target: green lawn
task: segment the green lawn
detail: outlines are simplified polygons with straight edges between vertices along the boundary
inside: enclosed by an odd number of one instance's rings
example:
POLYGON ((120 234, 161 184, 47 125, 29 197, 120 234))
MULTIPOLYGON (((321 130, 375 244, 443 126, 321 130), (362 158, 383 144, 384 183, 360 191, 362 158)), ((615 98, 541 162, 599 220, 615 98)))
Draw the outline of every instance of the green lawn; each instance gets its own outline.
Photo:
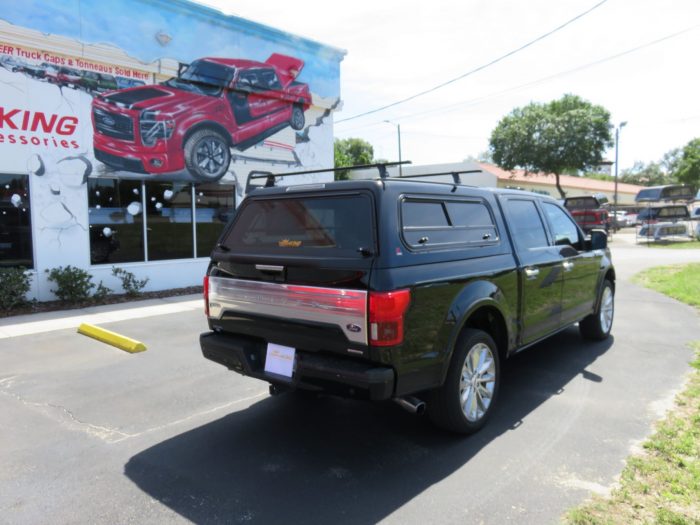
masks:
POLYGON ((692 263, 685 265, 669 266, 653 268, 645 271, 635 276, 634 281, 645 286, 665 294, 678 300, 700 308, 700 263, 692 263))
POLYGON ((651 246, 655 247, 671 249, 700 249, 700 241, 696 240, 691 241, 661 242, 652 243, 651 246))
MULTIPOLYGON (((663 421, 658 424, 655 432, 643 445, 644 453, 628 458, 626 466, 621 475, 619 486, 613 490, 609 497, 596 497, 582 505, 569 511, 564 517, 564 522, 578 525, 651 523, 658 524, 700 524, 700 342, 695 342, 692 347, 697 351, 695 361, 691 363, 693 369, 685 389, 676 399, 676 406, 663 421)), ((637 281, 651 288, 693 305, 700 306, 700 263, 683 266, 656 268, 643 272, 636 277, 637 281)))

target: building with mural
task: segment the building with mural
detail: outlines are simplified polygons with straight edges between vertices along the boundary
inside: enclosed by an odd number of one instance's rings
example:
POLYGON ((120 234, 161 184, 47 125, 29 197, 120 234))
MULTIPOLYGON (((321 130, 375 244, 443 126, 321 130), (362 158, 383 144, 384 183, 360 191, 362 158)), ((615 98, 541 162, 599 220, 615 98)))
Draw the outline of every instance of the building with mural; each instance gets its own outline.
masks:
MULTIPOLYGON (((89 270, 95 281, 119 289, 111 267, 125 268, 140 278, 148 278, 147 291, 200 284, 214 243, 236 206, 255 182, 249 175, 262 171, 280 172, 326 168, 333 164, 333 112, 340 104, 339 71, 344 51, 182 0, 83 0, 76 2, 29 0, 3 6, 0 24, 0 266, 23 266, 32 272, 32 297, 41 300, 53 299, 45 270, 70 265, 89 270)), ((330 173, 294 178, 292 184, 330 179, 330 173)))

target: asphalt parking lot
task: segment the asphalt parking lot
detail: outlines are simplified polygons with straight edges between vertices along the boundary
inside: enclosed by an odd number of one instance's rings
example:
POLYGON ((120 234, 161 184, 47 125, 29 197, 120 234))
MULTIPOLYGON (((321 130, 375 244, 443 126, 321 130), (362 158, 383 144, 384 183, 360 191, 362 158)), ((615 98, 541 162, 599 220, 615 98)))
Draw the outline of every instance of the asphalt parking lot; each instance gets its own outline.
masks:
POLYGON ((562 512, 595 492, 605 493, 619 474, 625 458, 648 433, 683 383, 692 353, 686 343, 700 339, 700 321, 694 309, 630 283, 628 277, 647 266, 700 259, 700 250, 680 251, 641 247, 619 235, 612 246, 618 279, 614 336, 600 344, 583 343, 574 327, 512 359, 506 367, 499 408, 484 431, 464 439, 437 431, 426 419, 410 415, 392 403, 373 404, 330 398, 304 399, 291 395, 269 398, 266 384, 238 376, 201 357, 197 335, 206 328, 199 298, 190 297, 106 307, 48 317, 0 321, 0 522, 7 523, 318 523, 556 523, 562 512), (107 328, 146 342, 149 351, 131 355, 75 333, 75 325, 91 315, 107 328))

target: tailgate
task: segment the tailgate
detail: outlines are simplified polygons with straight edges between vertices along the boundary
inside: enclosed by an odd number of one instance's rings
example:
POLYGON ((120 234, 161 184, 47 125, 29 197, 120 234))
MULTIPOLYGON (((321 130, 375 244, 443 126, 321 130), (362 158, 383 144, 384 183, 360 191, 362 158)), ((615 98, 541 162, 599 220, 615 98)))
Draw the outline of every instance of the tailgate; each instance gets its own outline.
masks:
MULTIPOLYGON (((212 276, 209 280, 209 295, 210 315, 211 319, 240 319, 242 313, 244 318, 253 320, 257 317, 261 328, 264 324, 263 319, 277 318, 286 324, 313 325, 317 328, 329 328, 331 332, 338 330, 352 343, 367 344, 367 292, 362 290, 351 290, 339 288, 329 288, 246 280, 212 276)), ((256 335, 263 336, 267 335, 262 330, 256 335)), ((278 332, 282 332, 283 324, 278 332)))

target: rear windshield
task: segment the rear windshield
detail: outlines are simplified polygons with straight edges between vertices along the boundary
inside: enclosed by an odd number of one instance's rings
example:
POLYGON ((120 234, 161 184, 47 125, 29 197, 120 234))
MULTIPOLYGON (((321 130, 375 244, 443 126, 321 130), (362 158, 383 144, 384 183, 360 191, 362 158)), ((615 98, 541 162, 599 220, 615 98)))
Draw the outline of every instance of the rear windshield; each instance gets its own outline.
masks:
POLYGON ((351 195, 250 200, 242 206, 232 227, 222 243, 236 253, 287 255, 310 255, 351 258, 362 258, 361 249, 374 251, 373 220, 372 202, 369 195, 357 194, 351 195))

